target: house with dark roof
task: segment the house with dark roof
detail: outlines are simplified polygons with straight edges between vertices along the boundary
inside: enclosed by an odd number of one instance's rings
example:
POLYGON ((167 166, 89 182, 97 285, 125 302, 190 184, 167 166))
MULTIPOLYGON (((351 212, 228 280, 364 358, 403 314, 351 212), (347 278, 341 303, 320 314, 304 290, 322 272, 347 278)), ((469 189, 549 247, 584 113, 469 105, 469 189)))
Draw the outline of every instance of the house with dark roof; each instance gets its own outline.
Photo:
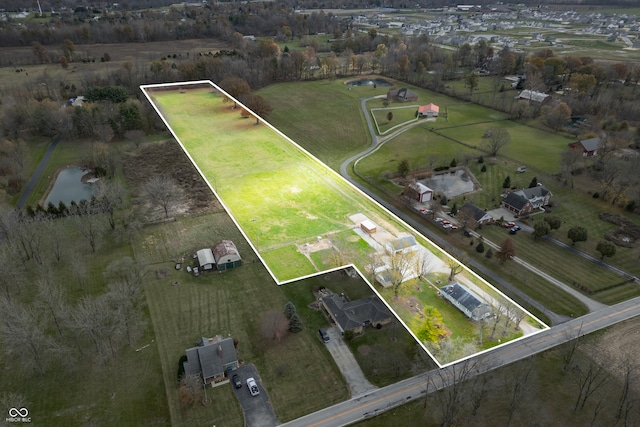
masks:
POLYGON ((439 106, 435 104, 431 103, 429 104, 420 106, 418 109, 418 116, 421 117, 426 117, 431 118, 438 117, 439 113, 439 106))
POLYGON ((418 95, 414 92, 407 88, 402 88, 398 89, 394 89, 387 92, 387 99, 391 100, 395 100, 403 102, 412 102, 418 100, 418 95))
POLYGON ((600 146, 601 142, 600 138, 595 137, 589 139, 576 141, 568 144, 571 149, 577 150, 581 150, 583 157, 591 157, 597 155, 597 151, 600 146))
POLYGON ((390 311, 378 297, 374 295, 353 301, 351 301, 343 294, 331 294, 320 299, 324 309, 342 332, 351 331, 357 334, 362 333, 365 327, 369 326, 379 328, 391 322, 393 317, 390 311))
POLYGON ((518 216, 526 215, 549 204, 552 193, 542 185, 538 185, 538 186, 530 188, 514 191, 507 194, 502 201, 502 207, 503 207, 513 212, 518 216))
POLYGON ((221 240, 220 242, 216 243, 212 249, 212 251, 216 264, 217 271, 222 271, 237 267, 242 264, 242 260, 234 243, 229 240, 221 240))
POLYGON ((487 212, 483 210, 469 202, 466 202, 459 210, 459 216, 463 216, 468 219, 474 222, 478 225, 485 225, 490 223, 494 221, 494 218, 487 212))
POLYGON ((222 339, 218 336, 213 338, 209 338, 203 337, 198 341, 197 346, 186 350, 187 361, 183 363, 185 375, 195 375, 200 376, 204 384, 223 381, 226 373, 237 369, 239 365, 232 337, 222 339))
POLYGON ((479 321, 490 316, 492 312, 491 306, 485 303, 469 289, 457 282, 446 285, 440 288, 440 295, 465 314, 469 318, 474 321, 479 321))
POLYGON ((423 203, 432 200, 433 196, 433 190, 420 182, 412 181, 407 184, 404 190, 403 194, 413 200, 415 200, 420 203, 423 203))

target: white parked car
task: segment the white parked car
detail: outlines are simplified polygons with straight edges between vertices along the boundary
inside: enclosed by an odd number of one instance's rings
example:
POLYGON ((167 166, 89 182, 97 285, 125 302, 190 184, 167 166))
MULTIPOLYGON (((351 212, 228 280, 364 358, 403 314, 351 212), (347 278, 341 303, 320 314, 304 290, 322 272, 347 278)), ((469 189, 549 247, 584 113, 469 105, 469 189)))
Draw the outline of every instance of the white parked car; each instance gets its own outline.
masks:
POLYGON ((247 386, 252 396, 257 396, 259 393, 259 389, 254 378, 252 377, 251 377, 247 379, 247 386))

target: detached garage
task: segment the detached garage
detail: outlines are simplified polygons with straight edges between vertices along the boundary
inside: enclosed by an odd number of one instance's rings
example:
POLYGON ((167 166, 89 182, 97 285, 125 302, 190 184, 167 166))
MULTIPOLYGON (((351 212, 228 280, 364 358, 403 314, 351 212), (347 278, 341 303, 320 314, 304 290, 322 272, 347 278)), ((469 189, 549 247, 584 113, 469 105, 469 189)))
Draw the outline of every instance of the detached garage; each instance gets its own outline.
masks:
POLYGON ((242 263, 239 253, 234 243, 229 240, 222 240, 214 245, 212 252, 218 271, 222 271, 240 266, 242 263))
POLYGON ((210 248, 206 248, 197 251, 197 255, 198 263, 199 267, 203 270, 212 270, 215 266, 215 262, 212 250, 210 248))

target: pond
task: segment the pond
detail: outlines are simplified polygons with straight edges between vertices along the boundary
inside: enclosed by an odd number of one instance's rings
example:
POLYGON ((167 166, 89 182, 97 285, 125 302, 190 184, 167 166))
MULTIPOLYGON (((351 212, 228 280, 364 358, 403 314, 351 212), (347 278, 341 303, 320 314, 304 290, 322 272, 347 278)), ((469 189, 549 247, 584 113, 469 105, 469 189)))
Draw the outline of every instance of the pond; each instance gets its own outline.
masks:
POLYGON ((45 209, 51 201, 57 207, 61 201, 68 207, 72 201, 78 202, 82 200, 89 200, 94 195, 95 187, 90 184, 83 183, 81 179, 85 175, 90 172, 85 169, 77 167, 72 167, 60 171, 51 190, 48 195, 44 204, 45 209))
POLYGON ((474 191, 474 182, 465 170, 459 169, 453 173, 451 172, 432 176, 431 178, 420 180, 421 183, 429 187, 436 193, 444 193, 449 198, 455 197, 467 193, 474 191))
POLYGON ((388 87, 393 86, 393 84, 385 80, 381 79, 361 79, 359 80, 355 80, 347 82, 346 83, 347 86, 372 86, 374 85, 382 87, 388 87))

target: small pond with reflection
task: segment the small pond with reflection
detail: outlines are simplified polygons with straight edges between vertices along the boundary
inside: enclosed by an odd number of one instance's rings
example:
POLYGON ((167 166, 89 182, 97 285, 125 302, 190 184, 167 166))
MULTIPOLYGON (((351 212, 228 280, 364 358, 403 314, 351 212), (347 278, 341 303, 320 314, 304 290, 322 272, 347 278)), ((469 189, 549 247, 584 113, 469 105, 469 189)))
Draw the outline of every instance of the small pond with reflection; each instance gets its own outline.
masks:
POLYGON ((346 82, 347 87, 348 86, 372 86, 374 85, 382 87, 389 87, 393 86, 393 84, 385 80, 381 79, 358 79, 360 80, 355 80, 346 82))
POLYGON ((91 172, 86 169, 78 167, 73 167, 64 169, 59 172, 54 184, 45 201, 44 205, 45 209, 51 201, 57 207, 61 201, 68 206, 74 201, 77 203, 83 200, 89 200, 95 193, 96 189, 95 185, 84 183, 82 181, 82 177, 91 172))

